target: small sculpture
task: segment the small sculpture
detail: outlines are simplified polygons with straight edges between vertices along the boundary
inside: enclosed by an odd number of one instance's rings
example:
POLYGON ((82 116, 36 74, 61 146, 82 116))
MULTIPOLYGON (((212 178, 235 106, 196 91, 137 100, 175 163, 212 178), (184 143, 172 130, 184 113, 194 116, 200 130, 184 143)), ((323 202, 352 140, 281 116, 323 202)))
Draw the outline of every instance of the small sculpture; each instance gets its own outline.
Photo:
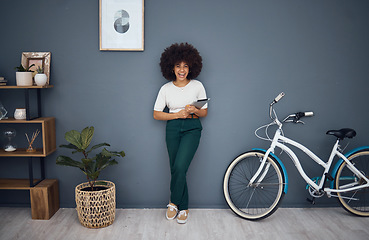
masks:
POLYGON ((2 104, 0 100, 0 120, 5 119, 7 119, 6 114, 7 116, 7 111, 3 105, 2 104))
POLYGON ((4 146, 4 150, 7 152, 12 152, 16 150, 17 148, 16 144, 13 142, 16 135, 16 130, 11 128, 6 128, 3 133, 5 138, 7 138, 7 142, 4 146))

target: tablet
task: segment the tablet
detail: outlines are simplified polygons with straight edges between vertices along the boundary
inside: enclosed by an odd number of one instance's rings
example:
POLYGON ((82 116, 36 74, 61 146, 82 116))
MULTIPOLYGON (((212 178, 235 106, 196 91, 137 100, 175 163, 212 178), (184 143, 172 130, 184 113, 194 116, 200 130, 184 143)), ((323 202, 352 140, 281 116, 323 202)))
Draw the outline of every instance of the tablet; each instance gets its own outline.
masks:
POLYGON ((201 109, 205 104, 209 102, 210 98, 206 98, 208 99, 201 99, 197 101, 192 103, 191 105, 195 106, 197 108, 201 109))

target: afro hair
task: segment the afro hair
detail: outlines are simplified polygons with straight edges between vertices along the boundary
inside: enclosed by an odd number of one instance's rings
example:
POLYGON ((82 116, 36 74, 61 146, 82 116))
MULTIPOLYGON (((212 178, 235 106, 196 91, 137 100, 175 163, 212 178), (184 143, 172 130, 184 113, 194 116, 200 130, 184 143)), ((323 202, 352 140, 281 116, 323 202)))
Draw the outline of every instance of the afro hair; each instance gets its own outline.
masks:
POLYGON ((163 75, 168 81, 173 81, 177 79, 173 71, 175 65, 181 62, 185 62, 189 67, 190 72, 188 74, 187 78, 190 80, 195 79, 200 73, 202 69, 202 58, 199 53, 197 49, 190 44, 186 43, 176 43, 167 48, 166 48, 162 54, 160 59, 160 63, 161 71, 163 75))

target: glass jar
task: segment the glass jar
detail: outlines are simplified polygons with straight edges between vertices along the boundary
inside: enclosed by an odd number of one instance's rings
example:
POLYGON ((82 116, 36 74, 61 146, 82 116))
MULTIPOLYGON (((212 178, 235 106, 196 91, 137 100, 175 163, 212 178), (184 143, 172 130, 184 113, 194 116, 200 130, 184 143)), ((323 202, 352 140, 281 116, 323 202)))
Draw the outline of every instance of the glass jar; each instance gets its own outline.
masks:
POLYGON ((3 133, 4 137, 8 140, 7 141, 4 145, 4 150, 7 152, 11 152, 16 150, 17 148, 17 146, 13 142, 16 135, 16 131, 15 130, 11 128, 8 128, 3 131, 3 133))

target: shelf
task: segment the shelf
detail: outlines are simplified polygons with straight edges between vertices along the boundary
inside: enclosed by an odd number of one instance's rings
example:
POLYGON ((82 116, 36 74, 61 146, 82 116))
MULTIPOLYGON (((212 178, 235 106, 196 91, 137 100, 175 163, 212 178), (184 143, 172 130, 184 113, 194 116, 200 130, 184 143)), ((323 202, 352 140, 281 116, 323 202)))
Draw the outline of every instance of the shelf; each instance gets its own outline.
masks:
POLYGON ((7 152, 0 148, 0 157, 45 157, 57 150, 56 149, 55 123, 55 117, 43 117, 32 120, 20 120, 10 119, 0 120, 0 124, 10 124, 8 123, 17 124, 41 124, 41 128, 40 132, 42 133, 42 148, 36 149, 36 152, 30 153, 23 149, 18 149, 13 152, 7 152))
POLYGON ((5 86, 0 86, 0 89, 34 89, 49 88, 53 88, 53 85, 37 86, 17 86, 7 85, 5 86))
MULTIPOLYGON (((29 179, 0 179, 0 189, 17 190, 27 190, 31 189, 29 179)), ((33 179, 34 183, 38 182, 40 180, 38 179, 33 179)))
POLYGON ((18 149, 15 151, 11 152, 7 152, 2 149, 0 149, 0 156, 3 157, 45 157, 45 155, 43 153, 43 149, 36 149, 36 151, 31 153, 26 151, 26 149, 18 149))
POLYGON ((55 118, 53 117, 39 117, 41 118, 37 118, 32 120, 19 120, 12 118, 4 119, 0 120, 0 123, 27 123, 25 124, 31 123, 29 124, 36 123, 42 123, 49 120, 55 118))
POLYGON ((27 120, 29 120, 37 118, 42 116, 41 107, 41 89, 44 89, 53 88, 53 85, 37 86, 13 86, 9 85, 7 86, 0 86, 0 89, 8 89, 6 90, 13 89, 22 89, 24 93, 24 107, 26 110, 27 115, 26 116, 27 120), (30 105, 30 92, 33 92, 36 91, 37 97, 37 105, 36 103, 37 115, 35 116, 31 116, 30 105))

